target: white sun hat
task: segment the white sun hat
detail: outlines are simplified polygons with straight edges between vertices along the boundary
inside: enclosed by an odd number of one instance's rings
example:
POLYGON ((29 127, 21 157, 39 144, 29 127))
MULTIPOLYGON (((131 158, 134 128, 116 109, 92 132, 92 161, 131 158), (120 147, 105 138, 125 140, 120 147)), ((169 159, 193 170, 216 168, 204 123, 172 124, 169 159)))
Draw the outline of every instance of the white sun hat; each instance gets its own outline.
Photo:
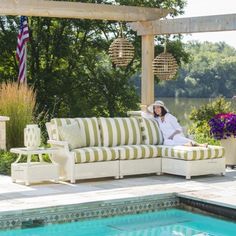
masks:
POLYGON ((156 101, 152 104, 150 104, 147 108, 149 112, 153 113, 153 108, 154 106, 158 106, 162 107, 167 111, 165 112, 169 112, 168 108, 166 107, 163 101, 158 100, 156 101))

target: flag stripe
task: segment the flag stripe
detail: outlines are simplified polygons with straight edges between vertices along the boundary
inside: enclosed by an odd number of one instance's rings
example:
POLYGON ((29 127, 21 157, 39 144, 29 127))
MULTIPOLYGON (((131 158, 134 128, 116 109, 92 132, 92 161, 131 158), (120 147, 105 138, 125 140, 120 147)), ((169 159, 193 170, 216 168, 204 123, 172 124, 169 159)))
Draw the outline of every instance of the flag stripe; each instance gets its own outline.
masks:
POLYGON ((23 16, 21 16, 20 19, 20 28, 17 39, 17 44, 16 57, 19 63, 19 69, 18 80, 21 84, 22 83, 26 81, 26 44, 29 40, 29 32, 27 20, 27 17, 23 16))

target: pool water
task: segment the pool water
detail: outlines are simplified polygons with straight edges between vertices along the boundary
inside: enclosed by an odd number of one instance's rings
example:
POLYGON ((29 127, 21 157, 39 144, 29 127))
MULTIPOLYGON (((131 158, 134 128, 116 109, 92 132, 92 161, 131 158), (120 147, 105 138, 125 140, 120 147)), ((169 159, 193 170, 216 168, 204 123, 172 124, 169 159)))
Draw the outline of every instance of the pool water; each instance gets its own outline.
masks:
POLYGON ((203 215, 193 213, 177 209, 170 209, 156 212, 146 213, 141 214, 120 216, 109 218, 98 219, 69 223, 50 225, 44 227, 16 230, 0 231, 0 236, 109 236, 183 236, 236 236, 236 223, 229 222, 203 215))

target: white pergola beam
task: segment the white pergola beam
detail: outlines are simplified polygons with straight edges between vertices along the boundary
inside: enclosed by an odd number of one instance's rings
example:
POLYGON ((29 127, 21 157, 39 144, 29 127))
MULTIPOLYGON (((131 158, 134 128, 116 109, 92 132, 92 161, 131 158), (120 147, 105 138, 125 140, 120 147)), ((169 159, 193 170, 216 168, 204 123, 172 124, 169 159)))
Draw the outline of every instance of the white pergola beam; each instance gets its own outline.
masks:
POLYGON ((159 19, 166 16, 172 11, 169 9, 150 8, 144 7, 124 6, 103 4, 85 3, 76 2, 58 1, 31 0, 0 0, 0 15, 23 15, 28 16, 51 17, 67 18, 88 19, 104 20, 125 21, 146 21, 159 19))
POLYGON ((227 14, 223 15, 204 16, 198 17, 180 18, 174 19, 158 20, 146 22, 139 22, 129 23, 132 29, 136 31, 138 35, 152 35, 175 34, 181 34, 185 33, 188 34, 193 33, 210 32, 225 31, 229 31, 236 30, 236 14, 227 14))

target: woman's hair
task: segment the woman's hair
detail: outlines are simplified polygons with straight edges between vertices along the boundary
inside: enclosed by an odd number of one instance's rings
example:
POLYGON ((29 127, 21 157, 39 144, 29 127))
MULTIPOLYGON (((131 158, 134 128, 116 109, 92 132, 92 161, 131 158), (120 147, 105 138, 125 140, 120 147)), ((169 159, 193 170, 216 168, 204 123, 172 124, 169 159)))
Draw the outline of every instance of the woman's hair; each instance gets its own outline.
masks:
MULTIPOLYGON (((161 115, 164 116, 167 112, 165 108, 161 106, 161 115)), ((153 113, 155 118, 158 117, 160 116, 156 114, 154 106, 153 107, 153 113)))

